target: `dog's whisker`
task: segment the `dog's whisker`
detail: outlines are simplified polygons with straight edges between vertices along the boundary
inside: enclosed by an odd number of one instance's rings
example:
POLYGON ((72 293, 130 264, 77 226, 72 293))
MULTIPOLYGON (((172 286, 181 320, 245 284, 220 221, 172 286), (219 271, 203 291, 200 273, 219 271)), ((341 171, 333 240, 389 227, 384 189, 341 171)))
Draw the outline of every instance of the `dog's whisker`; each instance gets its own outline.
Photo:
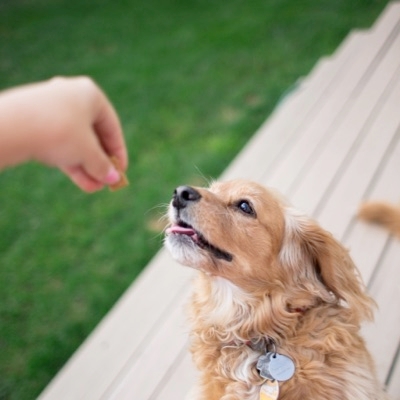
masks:
POLYGON ((212 177, 206 177, 206 175, 201 171, 199 167, 195 165, 194 167, 198 172, 200 176, 204 181, 206 186, 210 187, 213 182, 214 181, 212 177))
POLYGON ((157 205, 156 205, 151 208, 147 210, 146 209, 145 215, 150 213, 156 210, 163 209, 165 214, 165 212, 168 208, 169 207, 169 203, 161 203, 157 205))

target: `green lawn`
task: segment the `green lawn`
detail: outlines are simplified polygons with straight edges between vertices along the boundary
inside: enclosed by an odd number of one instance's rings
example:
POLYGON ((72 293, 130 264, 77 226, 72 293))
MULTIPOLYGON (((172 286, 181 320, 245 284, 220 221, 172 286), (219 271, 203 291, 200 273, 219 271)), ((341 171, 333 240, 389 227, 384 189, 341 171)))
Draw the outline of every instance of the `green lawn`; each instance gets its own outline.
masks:
POLYGON ((159 220, 175 186, 182 183, 201 183, 211 177, 217 177, 270 113, 282 94, 301 76, 307 74, 320 57, 332 53, 352 28, 370 27, 384 7, 387 1, 369 0, 130 0, 0 0, 0 89, 57 75, 89 74, 102 86, 114 103, 122 120, 130 153, 129 188, 116 193, 104 192, 92 195, 82 194, 60 172, 32 164, 4 171, 0 175, 0 280, 1 290, 0 315, 0 399, 32 399, 38 394, 134 279, 161 245, 159 220))

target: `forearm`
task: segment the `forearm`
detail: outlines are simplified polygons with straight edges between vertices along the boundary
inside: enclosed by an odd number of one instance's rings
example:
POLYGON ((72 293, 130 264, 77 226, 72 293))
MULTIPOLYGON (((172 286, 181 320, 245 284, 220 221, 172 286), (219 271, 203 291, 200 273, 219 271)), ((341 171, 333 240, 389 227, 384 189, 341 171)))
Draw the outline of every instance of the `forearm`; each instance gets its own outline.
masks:
POLYGON ((44 117, 36 112, 35 100, 31 94, 24 87, 8 90, 0 94, 0 169, 27 161, 32 159, 36 150, 37 145, 40 145, 40 140, 41 136, 40 127, 47 121, 41 121, 44 117))

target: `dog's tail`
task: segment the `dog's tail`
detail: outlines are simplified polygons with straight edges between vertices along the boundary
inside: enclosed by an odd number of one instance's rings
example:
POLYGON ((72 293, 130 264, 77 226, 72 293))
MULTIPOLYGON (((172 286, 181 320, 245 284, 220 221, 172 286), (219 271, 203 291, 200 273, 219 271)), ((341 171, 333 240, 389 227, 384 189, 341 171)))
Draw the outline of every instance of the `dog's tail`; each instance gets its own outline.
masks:
POLYGON ((377 224, 381 225, 391 233, 400 237, 400 205, 396 205, 388 203, 382 202, 366 202, 361 205, 358 212, 358 217, 363 220, 377 224))

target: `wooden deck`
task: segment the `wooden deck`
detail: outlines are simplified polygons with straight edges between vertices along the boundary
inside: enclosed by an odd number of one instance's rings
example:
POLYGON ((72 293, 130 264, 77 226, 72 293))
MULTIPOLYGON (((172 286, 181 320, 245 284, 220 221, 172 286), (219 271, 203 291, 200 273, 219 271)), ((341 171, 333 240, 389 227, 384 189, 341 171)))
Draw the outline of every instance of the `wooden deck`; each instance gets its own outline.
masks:
MULTIPOLYGON (((293 93, 286 97, 224 173, 221 179, 248 178, 277 188, 286 195, 295 206, 312 215, 327 229, 348 246, 368 285, 368 289, 379 305, 375 323, 363 327, 368 344, 376 360, 380 379, 386 384, 393 399, 400 400, 400 240, 391 237, 382 229, 359 222, 354 217, 360 201, 367 199, 383 199, 398 203, 400 196, 400 3, 391 3, 370 31, 353 31, 333 55, 320 61, 293 93)), ((187 349, 187 328, 183 307, 188 295, 193 272, 174 263, 165 251, 160 251, 148 266, 40 396, 40 400, 95 400, 99 399, 168 400, 190 399, 196 376, 187 349)))

